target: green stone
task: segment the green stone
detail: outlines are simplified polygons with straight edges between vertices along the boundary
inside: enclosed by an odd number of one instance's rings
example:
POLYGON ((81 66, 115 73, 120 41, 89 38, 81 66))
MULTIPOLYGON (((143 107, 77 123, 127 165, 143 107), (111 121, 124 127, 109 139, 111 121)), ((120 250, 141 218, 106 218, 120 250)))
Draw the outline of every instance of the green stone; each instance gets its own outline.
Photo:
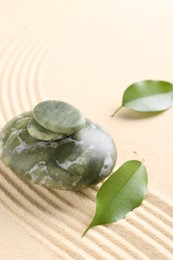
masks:
POLYGON ((51 100, 49 101, 44 101, 40 103, 34 108, 33 113, 35 120, 43 127, 50 131, 61 134, 70 135, 74 133, 85 125, 86 121, 85 117, 84 116, 78 109, 67 103, 60 101, 51 100))
POLYGON ((17 175, 30 181, 36 184, 42 185, 48 188, 65 189, 78 190, 95 185, 101 181, 111 173, 116 161, 116 150, 115 145, 110 135, 101 127, 88 120, 83 128, 70 137, 66 137, 60 140, 52 141, 41 141, 34 138, 28 133, 27 126, 32 117, 32 113, 25 113, 13 119, 5 126, 0 134, 0 152, 1 158, 5 164, 13 170, 17 175))
POLYGON ((35 138, 39 140, 49 141, 52 140, 58 140, 63 138, 64 136, 65 135, 58 134, 50 131, 44 128, 40 125, 37 122, 33 117, 29 122, 27 126, 27 129, 30 135, 35 138))

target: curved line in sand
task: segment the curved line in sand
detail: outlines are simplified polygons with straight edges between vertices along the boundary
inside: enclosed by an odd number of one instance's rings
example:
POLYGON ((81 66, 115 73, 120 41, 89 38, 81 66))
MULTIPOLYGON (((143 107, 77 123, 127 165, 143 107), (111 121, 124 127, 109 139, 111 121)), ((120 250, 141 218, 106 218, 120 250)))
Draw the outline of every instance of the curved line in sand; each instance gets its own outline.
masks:
MULTIPOLYGON (((22 37, 18 37, 17 41, 12 44, 12 47, 9 48, 10 40, 11 40, 16 37, 15 36, 15 31, 13 36, 12 39, 10 38, 8 42, 6 43, 7 55, 6 60, 5 58, 5 63, 3 67, 1 72, 2 76, 1 81, 2 87, 1 91, 2 93, 0 96, 1 100, 1 104, 3 104, 3 102, 6 106, 6 110, 2 105, 2 113, 4 117, 6 120, 14 116, 14 112, 12 112, 15 107, 16 110, 16 106, 13 106, 12 102, 11 101, 11 94, 9 91, 6 93, 7 88, 3 81, 4 81, 4 73, 5 75, 7 83, 9 79, 8 77, 10 76, 11 78, 11 73, 9 76, 7 72, 9 69, 10 71, 11 66, 13 67, 11 63, 11 59, 14 63, 14 67, 15 65, 15 63, 18 58, 18 52, 20 53, 22 49, 23 45, 21 47, 21 41, 23 44, 23 41, 27 41, 29 34, 27 30, 23 35, 22 33, 22 37), (13 61, 14 57, 16 59, 13 61), (12 54, 15 53, 15 55, 12 54), (17 51, 17 56, 16 54, 17 51)), ((32 26, 30 29, 31 32, 29 33, 32 33, 32 26)), ((5 52, 4 55, 6 54, 5 52)))
MULTIPOLYGON (((49 191, 45 189, 46 195, 41 187, 38 188, 42 191, 40 192, 39 190, 39 196, 40 198, 38 200, 38 192, 37 188, 33 185, 29 185, 30 187, 24 183, 23 182, 22 180, 18 179, 18 177, 13 174, 14 175, 10 175, 10 180, 8 175, 7 179, 7 183, 12 182, 11 184, 13 187, 14 185, 16 190, 20 190, 20 194, 19 194, 18 198, 21 198, 21 193, 28 201, 28 197, 27 193, 29 193, 29 199, 34 206, 34 207, 38 207, 38 203, 41 203, 42 205, 41 207, 44 205, 44 208, 39 208, 42 212, 49 206, 48 205, 55 208, 55 204, 56 202, 61 205, 61 210, 65 207, 69 215, 72 210, 72 206, 76 206, 71 202, 74 201, 72 202, 76 201, 72 198, 70 202, 72 205, 67 206, 69 205, 65 202, 67 201, 62 201, 62 196, 58 197, 58 194, 55 195, 57 195, 54 199, 51 191, 51 195, 49 191), (33 200, 38 202, 34 203, 33 204, 33 200), (52 203, 52 197, 53 199, 53 205, 51 205, 52 203), (32 189, 34 189, 34 193, 33 194, 32 189), (18 183, 20 184, 15 184, 18 183), (47 198, 47 203, 46 201, 47 198)), ((103 234, 99 234, 99 238, 97 237, 97 233, 93 233, 93 240, 90 236, 90 243, 88 244, 88 248, 91 242, 91 249, 92 247, 92 239, 94 244, 94 242, 99 244, 100 236, 101 235, 101 240, 105 240, 105 245, 109 244, 109 248, 110 247, 112 246, 110 241, 108 241, 112 238, 115 242, 115 236, 114 232, 108 231, 107 228, 104 232, 104 229, 102 233, 103 234)), ((143 253, 136 249, 136 253, 132 245, 130 247, 130 243, 125 241, 119 242, 119 238, 117 235, 117 242, 119 247, 119 251, 117 248, 116 250, 119 254, 121 253, 121 249, 124 249, 123 246, 126 246, 126 254, 128 250, 129 249, 130 249, 129 254, 134 255, 140 255, 142 258, 143 253), (122 243, 125 242, 125 244, 122 243)), ((67 218, 64 223, 68 223, 68 226, 74 226, 75 219, 72 216, 72 221, 67 218)), ((79 210, 73 209, 73 215, 77 215, 79 214, 79 210)), ((27 205, 27 201, 23 204, 26 205, 30 208, 30 205, 27 205)), ((82 212, 81 217, 86 217, 82 215, 86 213, 82 212)), ((67 233, 68 235, 68 233, 67 229, 63 231, 67 233)), ((72 197, 67 194, 67 198, 72 197)), ((133 222, 133 226, 137 228, 135 224, 133 222)), ((77 193, 76 195, 75 193, 75 198, 78 197, 77 193)), ((12 195, 12 196, 16 198, 16 195, 12 195)), ((147 232, 147 236, 150 235, 147 232)), ((58 193, 58 192, 55 191, 55 193, 58 193)))
MULTIPOLYGON (((59 225, 57 225, 57 221, 63 223, 61 224, 65 225, 64 230, 61 230, 65 238, 68 240, 69 236, 72 238, 70 239, 76 239, 76 237, 79 237, 79 233, 74 234, 74 231, 71 227, 73 228, 73 227, 75 223, 76 229, 80 232, 81 231, 77 228, 78 222, 78 218, 69 215, 71 214, 72 208, 67 206, 66 202, 59 200, 59 202, 57 196, 56 198, 56 202, 61 205, 61 210, 65 208, 67 211, 67 217, 65 218, 65 222, 60 219, 55 220, 53 219, 51 220, 51 224, 49 225, 44 220, 44 216, 42 215, 46 214, 46 210, 50 207, 51 209, 51 213, 57 213, 54 206, 52 209, 52 205, 49 204, 50 198, 47 203, 45 199, 44 201, 42 198, 43 193, 42 192, 40 198, 38 198, 38 194, 36 189, 33 195, 32 193, 33 193, 29 186, 24 183, 19 179, 12 173, 11 178, 3 171, 4 175, 0 177, 1 183, 5 183, 2 177, 4 178, 6 182, 6 183, 2 186, 7 187, 7 182, 10 187, 11 188, 7 189, 11 191, 5 194, 12 199, 11 200, 17 201, 18 207, 19 207, 28 212, 28 214, 32 214, 35 218, 37 215, 41 222, 44 222, 48 227, 46 228, 50 229, 51 234, 52 230, 58 234, 59 234, 59 225), (42 205, 39 206, 38 202, 36 202, 36 199, 40 201, 42 205), (40 213, 36 214, 35 211, 40 211, 40 213), (17 184, 18 181, 21 184, 17 184), (28 191, 29 195, 26 195, 28 191), (15 178, 17 180, 14 182, 15 178), (40 216, 42 216, 41 220, 40 216), (75 235, 71 235, 72 233, 75 235), (10 179, 13 178, 13 180, 10 179)), ((93 248, 92 241, 88 241, 87 243, 87 247, 89 247, 87 251, 91 254, 92 248, 93 248)), ((100 258, 102 253, 103 253, 101 248, 98 248, 98 255, 100 258)), ((79 215, 78 209, 75 208, 73 213, 77 216, 79 215)), ((81 251, 83 247, 83 245, 82 240, 79 240, 81 251)), ((108 245, 108 248, 111 249, 111 245, 108 245)), ((107 256, 112 257, 107 252, 107 256)), ((121 249, 117 248, 116 251, 120 250, 121 252, 121 249)), ((84 250, 86 251, 86 246, 85 244, 84 250)), ((61 217, 61 212, 60 210, 59 214, 61 217)), ((97 248, 97 244, 93 247, 97 248)), ((95 253, 95 251, 93 251, 93 256, 95 253)), ((62 214, 63 219, 64 219, 64 215, 62 214)), ((94 239, 93 244, 96 242, 94 239)), ((83 253, 85 252, 81 252, 81 256, 83 253)), ((102 242, 102 238, 100 238, 101 240, 102 242)), ((114 247, 116 248, 115 244, 114 247)))

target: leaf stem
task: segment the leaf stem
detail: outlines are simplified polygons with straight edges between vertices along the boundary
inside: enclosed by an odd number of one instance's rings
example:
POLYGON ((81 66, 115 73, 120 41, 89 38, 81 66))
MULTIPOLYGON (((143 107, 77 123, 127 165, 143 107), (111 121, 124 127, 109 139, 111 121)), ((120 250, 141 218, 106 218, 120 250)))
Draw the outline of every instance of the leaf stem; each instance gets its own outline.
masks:
POLYGON ((124 106, 121 105, 118 109, 117 108, 111 116, 111 117, 115 117, 113 116, 124 106))
POLYGON ((96 225, 92 224, 94 223, 94 218, 92 221, 88 226, 83 233, 81 237, 83 237, 88 231, 89 230, 96 225))
POLYGON ((86 233, 87 233, 90 228, 90 227, 89 225, 83 233, 81 237, 82 239, 83 237, 86 233))

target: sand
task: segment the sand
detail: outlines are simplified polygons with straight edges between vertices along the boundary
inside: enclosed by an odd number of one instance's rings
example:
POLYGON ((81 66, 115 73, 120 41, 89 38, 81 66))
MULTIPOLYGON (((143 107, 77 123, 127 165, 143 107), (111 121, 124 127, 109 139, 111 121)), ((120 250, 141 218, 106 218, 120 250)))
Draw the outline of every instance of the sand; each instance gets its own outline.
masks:
POLYGON ((0 0, 0 129, 12 117, 25 111, 30 110, 40 101, 50 99, 62 100, 78 107, 86 116, 107 129, 116 142, 118 153, 117 168, 124 162, 131 159, 144 160, 149 176, 149 187, 148 194, 140 207, 129 213, 125 219, 110 225, 96 227, 88 232, 85 237, 81 238, 82 233, 90 222, 95 212, 95 197, 100 185, 80 192, 50 190, 22 181, 0 161, 0 259, 7 260, 25 260, 36 259, 40 260, 69 259, 101 259, 133 259, 156 260, 173 259, 173 150, 173 108, 155 116, 143 116, 123 108, 114 118, 110 117, 114 110, 120 106, 123 92, 127 86, 136 81, 147 79, 160 79, 173 82, 173 36, 172 32, 173 22, 173 2, 169 0, 132 0, 88 1, 32 0, 0 0))

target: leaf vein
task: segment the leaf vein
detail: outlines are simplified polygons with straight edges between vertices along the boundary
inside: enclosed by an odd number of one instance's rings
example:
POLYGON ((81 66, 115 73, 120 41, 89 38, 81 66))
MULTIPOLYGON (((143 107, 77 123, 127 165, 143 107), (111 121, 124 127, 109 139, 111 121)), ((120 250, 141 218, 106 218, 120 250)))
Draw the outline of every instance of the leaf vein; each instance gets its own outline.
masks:
POLYGON ((111 202, 110 204, 106 205, 104 212, 101 214, 99 215, 102 216, 106 215, 105 212, 107 213, 106 209, 109 209, 114 202, 119 198, 121 194, 127 186, 129 183, 130 182, 132 181, 142 166, 143 165, 141 165, 134 174, 128 181, 124 186, 123 188, 111 202))

